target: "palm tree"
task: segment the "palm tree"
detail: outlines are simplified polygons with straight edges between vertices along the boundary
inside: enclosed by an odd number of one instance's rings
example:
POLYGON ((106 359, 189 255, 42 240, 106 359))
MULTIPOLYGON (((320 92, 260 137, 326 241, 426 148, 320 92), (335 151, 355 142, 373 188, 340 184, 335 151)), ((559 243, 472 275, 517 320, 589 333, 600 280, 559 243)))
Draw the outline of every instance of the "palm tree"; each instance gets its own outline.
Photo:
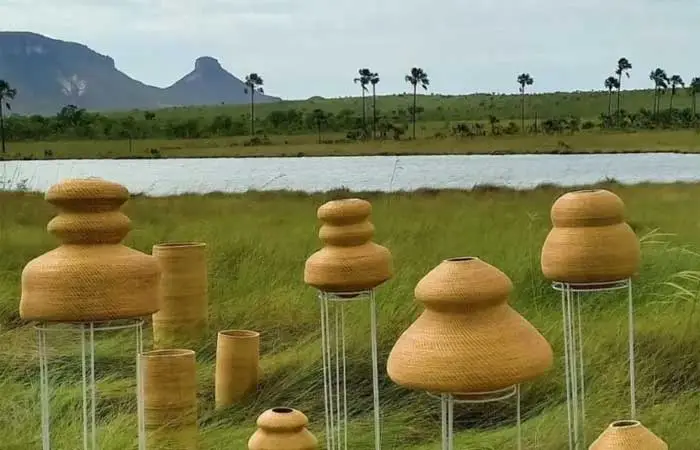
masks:
POLYGON ((660 102, 660 95, 667 89, 668 85, 669 78, 664 70, 660 68, 656 68, 655 70, 650 73, 649 78, 653 81, 655 85, 654 94, 654 103, 653 112, 654 114, 658 113, 660 102))
POLYGON ((615 89, 619 87, 618 79, 612 76, 609 76, 609 77, 605 79, 604 84, 605 88, 607 88, 609 92, 608 116, 611 116, 612 98, 612 93, 613 89, 615 89))
POLYGON ((692 95, 692 111, 694 117, 696 114, 696 97, 699 92, 700 94, 700 77, 694 77, 691 82, 689 86, 690 90, 690 94, 692 95))
POLYGON ((3 107, 10 111, 11 109, 10 104, 10 100, 14 99, 17 93, 16 89, 10 87, 9 83, 7 81, 0 79, 0 138, 2 153, 4 154, 6 151, 5 140, 4 117, 3 107))
POLYGON ((416 137, 415 129, 416 127, 416 106, 417 86, 420 84, 423 89, 427 90, 429 85, 429 81, 428 74, 421 68, 413 67, 408 75, 405 76, 405 81, 413 86, 413 97, 412 120, 413 127, 412 132, 413 139, 417 138, 416 137))
POLYGON ((264 92, 262 87, 264 83, 262 78, 256 73, 251 73, 245 77, 245 83, 246 87, 245 92, 247 93, 249 92, 251 96, 250 105, 251 103, 251 138, 255 136, 255 125, 254 94, 257 92, 263 94, 264 92))
POLYGON ((316 124, 318 133, 318 143, 321 144, 322 142, 322 138, 321 133, 322 129, 322 125, 327 123, 328 119, 328 114, 322 109, 317 108, 312 111, 312 121, 316 124))
POLYGON ((680 75, 675 74, 670 77, 669 81, 671 89, 671 94, 670 98, 669 111, 672 111, 673 107, 673 99, 675 95, 678 86, 685 87, 685 83, 680 75))
POLYGON ((366 112, 365 93, 368 91, 367 86, 370 83, 372 75, 371 71, 367 68, 363 68, 358 70, 359 77, 354 78, 353 83, 359 83, 361 87, 362 97, 362 121, 363 129, 366 133, 366 112))
POLYGON ((376 138, 377 121, 376 98, 376 85, 380 82, 379 73, 370 73, 370 82, 372 86, 372 98, 373 106, 372 104, 373 112, 373 139, 376 138))
POLYGON ((632 66, 628 59, 624 57, 618 59, 617 68, 614 73, 618 76, 617 97, 617 114, 618 124, 622 123, 621 122, 621 117, 620 100, 621 94, 622 76, 623 72, 628 78, 630 77, 629 70, 631 70, 632 66))
POLYGON ((521 130, 525 130, 525 94, 526 86, 530 86, 534 83, 534 79, 530 75, 529 73, 522 73, 517 77, 517 81, 520 86, 519 90, 521 94, 521 130))

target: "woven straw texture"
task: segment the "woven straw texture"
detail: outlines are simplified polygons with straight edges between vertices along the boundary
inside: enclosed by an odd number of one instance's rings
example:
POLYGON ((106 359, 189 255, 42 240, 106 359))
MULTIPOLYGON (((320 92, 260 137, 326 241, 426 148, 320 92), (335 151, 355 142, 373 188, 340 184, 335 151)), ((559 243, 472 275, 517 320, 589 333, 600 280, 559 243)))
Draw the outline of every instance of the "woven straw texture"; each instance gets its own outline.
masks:
POLYGON ((312 433, 307 429, 308 419, 302 412, 289 408, 273 408, 262 413, 257 420, 258 429, 248 440, 248 450, 318 450, 318 442, 312 433))
POLYGON ((613 422, 590 446, 588 450, 668 450, 668 446, 666 443, 637 421, 630 420, 613 422))
POLYGON ((259 375, 260 341, 259 332, 244 330, 229 330, 218 332, 216 358, 215 381, 215 402, 217 408, 232 406, 257 390, 259 375))
POLYGON ((306 262, 304 274, 304 282, 325 292, 355 292, 375 288, 392 277, 392 259, 389 250, 370 241, 374 234, 374 225, 368 220, 372 210, 371 203, 361 199, 345 199, 327 202, 319 208, 317 216, 323 222, 318 235, 324 244, 323 248, 309 257, 306 262))
POLYGON ((415 287, 415 296, 426 308, 416 321, 399 337, 389 356, 387 366, 388 375, 396 383, 408 388, 432 392, 461 393, 487 392, 502 389, 533 379, 544 373, 551 367, 553 360, 552 349, 543 336, 528 322, 508 305, 508 296, 512 289, 512 283, 506 275, 496 268, 477 258, 457 258, 444 261, 425 276, 415 287))
POLYGON ((148 448, 184 450, 196 449, 198 436, 197 417, 197 390, 195 352, 191 350, 176 349, 150 351, 140 355, 143 379, 145 418, 148 448))
POLYGON ((160 290, 160 310, 153 315, 154 348, 195 348, 201 341, 207 332, 208 316, 208 284, 206 243, 162 243, 154 246, 152 252, 159 264, 162 271, 160 290))
POLYGON ((54 322, 78 322, 99 321, 147 316, 158 310, 158 296, 160 272, 158 264, 153 257, 124 246, 120 243, 130 230, 130 220, 119 209, 128 199, 129 193, 122 185, 98 179, 69 179, 52 186, 46 194, 46 200, 58 208, 58 216, 52 219, 48 225, 47 230, 61 241, 61 246, 30 261, 23 269, 21 283, 20 315, 23 319, 54 322))
POLYGON ((551 280, 572 283, 589 283, 614 281, 629 278, 637 273, 641 261, 640 244, 633 230, 624 220, 624 204, 618 196, 606 190, 584 190, 566 193, 556 200, 551 211, 552 229, 546 239, 542 249, 541 264, 544 276, 551 280))

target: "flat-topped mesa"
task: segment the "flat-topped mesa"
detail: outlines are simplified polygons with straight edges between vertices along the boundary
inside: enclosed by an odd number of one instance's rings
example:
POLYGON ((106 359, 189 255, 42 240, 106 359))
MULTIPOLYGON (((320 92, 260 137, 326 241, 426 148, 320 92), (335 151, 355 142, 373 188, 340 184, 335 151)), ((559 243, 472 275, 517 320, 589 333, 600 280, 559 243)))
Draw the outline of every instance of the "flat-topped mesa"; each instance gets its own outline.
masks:
POLYGON ((51 322, 89 322, 142 317, 158 311, 160 269, 157 260, 151 256, 122 245, 121 241, 130 231, 130 219, 118 210, 130 195, 122 185, 99 179, 69 179, 49 188, 45 199, 59 209, 59 215, 50 221, 47 230, 61 241, 60 246, 30 261, 22 272, 22 292, 20 304, 20 315, 23 319, 51 322))
POLYGON ((131 229, 130 219, 120 211, 120 207, 129 199, 129 192, 124 186, 103 180, 95 179, 85 179, 83 180, 68 180, 53 186, 47 191, 45 199, 59 210, 59 214, 48 223, 47 230, 64 244, 116 244, 122 241, 131 229))
POLYGON ((389 250, 371 241, 374 234, 374 225, 368 220, 372 210, 371 203, 361 199, 345 199, 327 202, 318 209, 317 216, 323 223, 319 232, 319 237, 324 243, 324 247, 309 257, 306 262, 304 274, 304 282, 322 291, 341 293, 355 292, 375 288, 392 277, 392 259, 389 250))

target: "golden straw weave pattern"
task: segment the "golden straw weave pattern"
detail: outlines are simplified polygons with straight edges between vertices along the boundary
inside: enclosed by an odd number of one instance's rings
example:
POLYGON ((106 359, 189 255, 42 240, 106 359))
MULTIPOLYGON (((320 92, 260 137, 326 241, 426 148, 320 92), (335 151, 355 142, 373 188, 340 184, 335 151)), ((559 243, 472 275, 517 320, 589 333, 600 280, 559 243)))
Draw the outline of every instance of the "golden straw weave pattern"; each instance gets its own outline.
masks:
POLYGON ((603 432, 589 448, 589 450, 668 450, 668 445, 639 422, 632 420, 615 421, 603 432))
POLYGON ((257 420, 258 429, 248 440, 248 450, 318 450, 318 442, 312 433, 307 429, 308 419, 302 412, 287 407, 281 407, 268 410, 261 414, 257 420))

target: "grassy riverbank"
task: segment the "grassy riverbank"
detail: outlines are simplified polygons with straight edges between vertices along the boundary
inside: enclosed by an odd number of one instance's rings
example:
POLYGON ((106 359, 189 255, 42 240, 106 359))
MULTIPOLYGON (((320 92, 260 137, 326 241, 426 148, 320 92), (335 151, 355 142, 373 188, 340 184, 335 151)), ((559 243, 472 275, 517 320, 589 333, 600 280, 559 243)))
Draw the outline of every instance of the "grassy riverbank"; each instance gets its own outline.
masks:
MULTIPOLYGON (((313 433, 323 436, 323 399, 321 386, 318 314, 314 292, 302 283, 303 260, 319 247, 315 209, 334 194, 312 196, 295 193, 252 193, 241 195, 219 195, 132 199, 125 208, 135 226, 126 243, 148 253, 153 243, 170 240, 202 240, 209 244, 211 337, 198 350, 201 449, 244 448, 247 437, 254 431, 256 415, 269 407, 287 405, 301 409, 310 417, 313 433), (257 401, 224 411, 213 412, 214 331, 228 327, 261 330, 264 376, 257 401)), ((377 230, 376 241, 390 248, 395 259, 396 276, 379 289, 379 329, 385 449, 436 449, 439 438, 439 405, 433 398, 396 387, 385 376, 384 363, 392 344, 421 309, 413 302, 413 289, 418 280, 445 257, 476 255, 504 270, 515 283, 511 304, 543 332, 556 350, 556 366, 549 374, 523 388, 524 449, 560 450, 566 447, 566 419, 559 298, 541 277, 538 252, 549 228, 549 208, 562 189, 544 188, 531 191, 491 190, 362 195, 374 204, 373 220, 377 230)), ((673 274, 699 268, 700 258, 681 249, 700 247, 700 210, 692 207, 700 194, 700 185, 674 185, 608 186, 627 203, 629 221, 644 241, 642 275, 635 285, 638 353, 637 384, 639 418, 676 449, 694 449, 700 430, 698 397, 700 349, 699 318, 694 312, 699 285, 677 280, 673 274), (688 289, 688 296, 678 296, 668 281, 678 281, 688 289)), ((33 330, 17 319, 20 273, 27 261, 56 245, 44 228, 54 213, 37 194, 0 193, 0 392, 0 427, 4 450, 39 447, 38 368, 33 330)), ((590 442, 611 420, 628 418, 626 304, 618 295, 595 297, 584 306, 590 442)), ((458 448, 489 449, 512 448, 514 435, 512 402, 488 407, 457 407, 458 448)), ((129 383, 104 374, 99 388, 108 395, 100 401, 100 415, 107 424, 101 435, 111 437, 101 448, 115 450, 131 448, 119 426, 134 413, 128 409, 129 383)), ((354 448, 371 448, 370 383, 364 382, 352 389, 356 402, 350 435, 363 441, 354 448)), ((364 321, 350 328, 357 332, 349 341, 349 353, 361 356, 348 368, 351 381, 369 374, 369 355, 359 343, 365 340, 364 321)), ((61 415, 57 433, 66 438, 69 422, 80 422, 79 402, 70 400, 67 389, 60 391, 61 415)))
POLYGON ((391 140, 350 143, 346 142, 317 144, 315 135, 287 136, 272 136, 268 144, 252 146, 246 144, 247 138, 242 137, 202 139, 159 139, 125 140, 18 142, 8 144, 8 152, 4 157, 0 154, 0 160, 37 159, 99 159, 122 158, 186 158, 209 157, 278 157, 398 155, 461 154, 521 154, 538 153, 553 154, 647 152, 670 152, 695 153, 700 151, 700 134, 693 130, 678 130, 623 132, 602 132, 596 130, 574 134, 493 136, 428 138, 397 141, 391 140))

